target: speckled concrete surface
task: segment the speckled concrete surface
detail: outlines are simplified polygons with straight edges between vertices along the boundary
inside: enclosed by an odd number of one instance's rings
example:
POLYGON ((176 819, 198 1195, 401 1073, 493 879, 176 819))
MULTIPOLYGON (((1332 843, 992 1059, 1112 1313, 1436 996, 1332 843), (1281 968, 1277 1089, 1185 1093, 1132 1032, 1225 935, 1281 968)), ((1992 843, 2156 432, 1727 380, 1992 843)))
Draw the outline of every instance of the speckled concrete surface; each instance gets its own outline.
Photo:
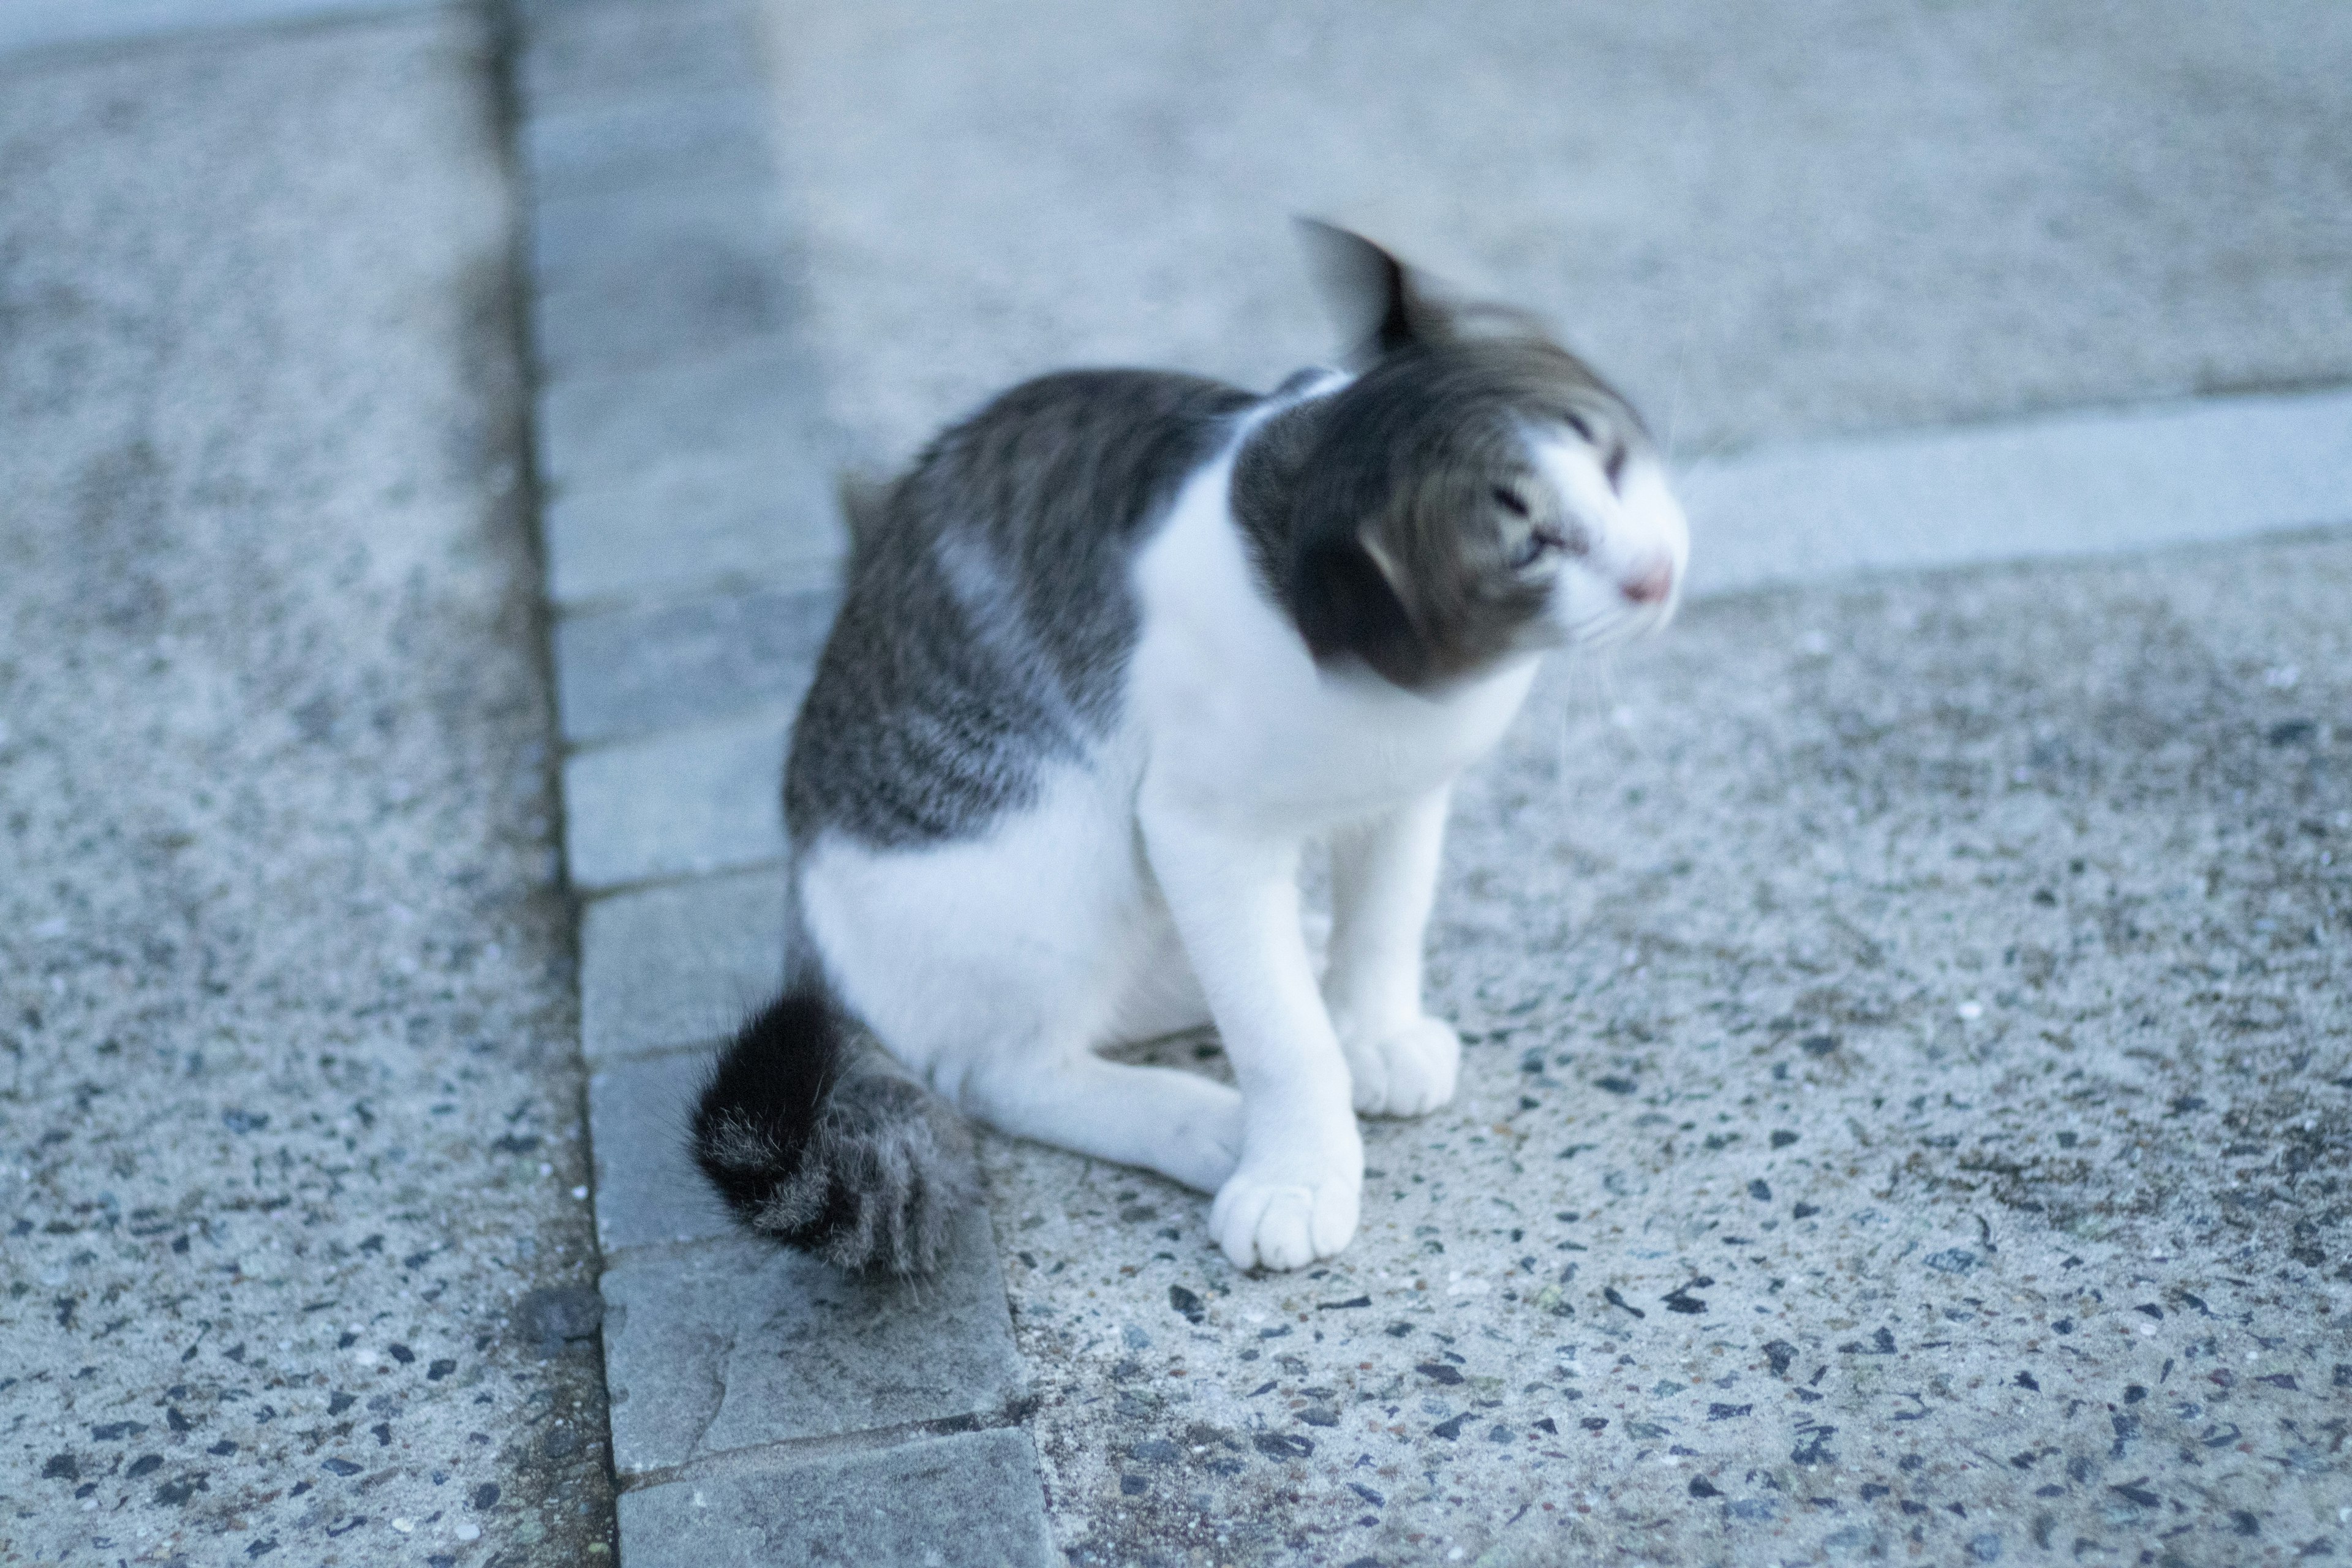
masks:
POLYGON ((22 59, 0 66, 0 1563, 580 1564, 609 1560, 609 1493, 569 942, 554 855, 551 733, 520 469, 506 189, 485 29, 457 13, 22 59))
MULTIPOLYGON (((1462 793, 1436 924, 1433 995, 1469 1041, 1458 1103, 1424 1122, 1369 1125, 1363 1232, 1340 1259, 1299 1276, 1236 1276, 1204 1234, 1204 1200, 1137 1173, 992 1137, 984 1156, 1057 1535, 1075 1563, 2278 1563, 2352 1552, 2352 541, 2337 535, 2095 565, 1992 570, 1713 602, 1607 668, 1554 668, 1499 755, 1462 793)), ((1214 1070, 1211 1044, 1166 1048, 1214 1070)))
POLYGON ((1264 385, 1334 351, 1287 227, 1298 211, 1354 222, 1461 283, 1549 313, 1693 455, 1727 444, 1942 423, 2036 409, 2337 379, 2352 351, 2352 9, 2324 0, 2236 6, 2165 0, 2126 6, 1850 0, 1785 8, 1696 0, 1609 6, 1513 2, 1458 7, 1251 0, 1150 6, 1066 0, 866 1, 771 0, 782 159, 829 402, 855 454, 893 456, 1017 377, 1078 363, 1171 363, 1264 385))

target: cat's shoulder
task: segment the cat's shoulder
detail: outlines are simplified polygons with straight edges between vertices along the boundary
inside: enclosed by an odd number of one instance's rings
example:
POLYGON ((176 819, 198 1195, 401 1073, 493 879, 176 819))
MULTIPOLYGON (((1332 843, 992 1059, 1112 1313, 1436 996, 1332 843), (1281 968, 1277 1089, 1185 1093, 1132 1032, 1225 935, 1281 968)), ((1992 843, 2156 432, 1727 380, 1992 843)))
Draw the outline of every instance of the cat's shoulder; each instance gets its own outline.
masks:
POLYGON ((941 436, 943 447, 1009 433, 1064 439, 1089 434, 1098 438, 1144 436, 1169 425, 1185 426, 1223 420, 1262 401, 1259 395, 1213 379, 1176 371, 1108 366, 1055 371, 1024 381, 999 394, 941 436))

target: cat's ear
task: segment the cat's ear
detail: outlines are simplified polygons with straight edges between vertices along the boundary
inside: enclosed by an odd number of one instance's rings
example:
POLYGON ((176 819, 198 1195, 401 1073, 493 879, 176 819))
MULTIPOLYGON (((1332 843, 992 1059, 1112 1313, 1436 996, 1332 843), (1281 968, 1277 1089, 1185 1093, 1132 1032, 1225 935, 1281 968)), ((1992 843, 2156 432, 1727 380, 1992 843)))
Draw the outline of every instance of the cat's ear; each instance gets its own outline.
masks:
POLYGON ((876 536, 887 508, 891 486, 888 480, 863 469, 845 469, 836 474, 836 497, 847 527, 853 551, 876 536))
POLYGON ((1352 655, 1397 685, 1411 689, 1425 684, 1434 670, 1434 654, 1412 618, 1388 571, 1362 540, 1346 536, 1318 542, 1303 550, 1293 573, 1289 595, 1294 619, 1317 661, 1352 655))
POLYGON ((1303 216, 1296 220, 1328 302, 1354 342, 1357 355, 1368 360, 1411 347, 1443 342, 1454 336, 1453 312, 1431 297, 1413 272, 1384 248, 1353 232, 1303 216))

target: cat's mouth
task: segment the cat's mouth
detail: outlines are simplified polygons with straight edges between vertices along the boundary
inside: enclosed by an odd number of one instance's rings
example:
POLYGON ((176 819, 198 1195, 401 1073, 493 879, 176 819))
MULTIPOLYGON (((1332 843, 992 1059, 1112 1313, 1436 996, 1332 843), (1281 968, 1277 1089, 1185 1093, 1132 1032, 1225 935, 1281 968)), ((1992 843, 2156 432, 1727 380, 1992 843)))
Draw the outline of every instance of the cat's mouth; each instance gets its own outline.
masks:
POLYGON ((1663 629, 1680 607, 1682 572, 1671 560, 1647 563, 1612 579, 1592 574, 1582 584, 1562 583, 1552 615, 1551 630, 1563 647, 1595 649, 1612 647, 1663 629))

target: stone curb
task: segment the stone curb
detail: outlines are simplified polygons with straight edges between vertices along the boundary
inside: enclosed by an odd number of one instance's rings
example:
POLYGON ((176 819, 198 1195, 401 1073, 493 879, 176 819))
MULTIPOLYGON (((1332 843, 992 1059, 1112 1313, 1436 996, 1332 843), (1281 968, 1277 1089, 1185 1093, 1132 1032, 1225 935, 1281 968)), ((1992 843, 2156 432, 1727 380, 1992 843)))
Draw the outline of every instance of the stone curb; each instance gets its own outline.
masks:
POLYGON ((843 547, 769 150, 754 9, 743 0, 527 2, 519 5, 518 149, 529 191, 537 439, 564 765, 567 865, 583 898, 580 979, 590 1107, 622 1560, 626 1564, 1046 1563, 1055 1559, 996 1248, 984 1210, 967 1214, 947 1271, 919 1290, 856 1280, 737 1232, 688 1162, 682 1135, 711 1048, 776 983, 782 937, 779 778, 789 727, 833 612, 830 579, 843 547))

